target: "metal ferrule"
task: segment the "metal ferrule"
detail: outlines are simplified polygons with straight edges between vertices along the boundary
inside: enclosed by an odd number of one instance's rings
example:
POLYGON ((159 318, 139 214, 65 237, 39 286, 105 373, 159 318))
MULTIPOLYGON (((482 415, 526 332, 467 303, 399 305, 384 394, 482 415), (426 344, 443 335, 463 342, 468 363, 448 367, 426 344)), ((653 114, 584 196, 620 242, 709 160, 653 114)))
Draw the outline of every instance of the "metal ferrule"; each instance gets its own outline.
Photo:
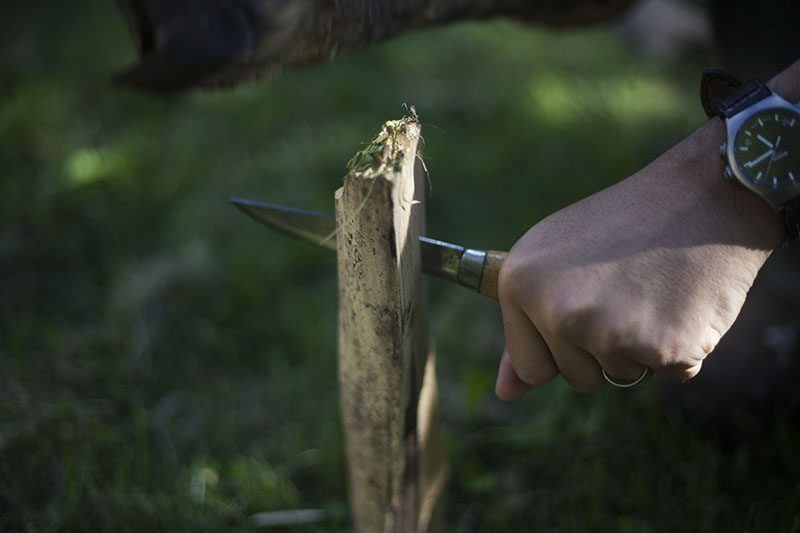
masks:
POLYGON ((480 285, 484 265, 487 253, 485 250, 466 249, 461 257, 459 265, 457 281, 461 285, 477 291, 480 285))

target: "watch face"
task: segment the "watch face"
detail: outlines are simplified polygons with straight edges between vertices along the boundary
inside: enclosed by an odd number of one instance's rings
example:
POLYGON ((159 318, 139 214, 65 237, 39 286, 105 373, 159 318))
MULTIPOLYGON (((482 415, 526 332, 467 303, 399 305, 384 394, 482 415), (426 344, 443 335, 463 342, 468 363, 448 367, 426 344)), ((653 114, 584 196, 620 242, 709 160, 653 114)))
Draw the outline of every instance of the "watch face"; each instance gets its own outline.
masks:
POLYGON ((800 182, 800 114, 786 108, 767 108, 748 118, 739 128, 734 140, 733 150, 738 168, 747 179, 759 187, 780 189, 793 186, 800 182))

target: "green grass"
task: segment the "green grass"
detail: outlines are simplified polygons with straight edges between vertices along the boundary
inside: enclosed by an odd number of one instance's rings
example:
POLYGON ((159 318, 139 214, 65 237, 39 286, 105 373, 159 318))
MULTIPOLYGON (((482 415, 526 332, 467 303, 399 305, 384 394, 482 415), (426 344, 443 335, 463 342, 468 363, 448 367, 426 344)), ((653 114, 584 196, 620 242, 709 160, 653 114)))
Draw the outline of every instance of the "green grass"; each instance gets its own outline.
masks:
MULTIPOLYGON (((111 4, 74 2, 9 8, 0 25, 6 43, 0 55, 0 531, 233 531, 250 529, 250 514, 280 509, 325 508, 332 519, 308 530, 336 531, 349 529, 336 385, 336 311, 335 260, 329 254, 266 231, 226 204, 228 195, 330 212, 348 161, 386 120, 402 116, 402 103, 414 104, 422 119, 432 188, 427 210, 429 234, 473 247, 506 249, 536 220, 637 170, 703 121, 695 95, 699 60, 659 70, 635 56, 611 27, 555 34, 500 21, 419 32, 366 51, 347 53, 331 64, 294 70, 276 81, 226 92, 158 98, 110 86, 110 74, 135 59, 122 20, 111 4)), ((612 390, 581 397, 558 381, 509 406, 492 398, 494 373, 503 340, 498 306, 436 279, 429 283, 432 330, 437 345, 443 417, 452 472, 447 505, 447 531, 796 531, 800 501, 797 428, 788 422, 744 427, 733 444, 709 437, 707 419, 687 421, 659 405, 655 382, 631 395, 612 390)))

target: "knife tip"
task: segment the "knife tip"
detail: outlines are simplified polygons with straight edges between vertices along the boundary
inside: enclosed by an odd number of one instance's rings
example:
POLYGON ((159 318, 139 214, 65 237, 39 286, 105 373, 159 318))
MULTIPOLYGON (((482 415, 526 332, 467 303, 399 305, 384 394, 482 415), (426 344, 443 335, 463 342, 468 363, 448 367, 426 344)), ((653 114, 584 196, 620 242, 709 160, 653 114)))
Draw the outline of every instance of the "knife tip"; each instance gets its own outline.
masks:
POLYGON ((229 197, 228 200, 230 204, 240 209, 245 210, 253 206, 254 202, 245 199, 233 197, 229 197))

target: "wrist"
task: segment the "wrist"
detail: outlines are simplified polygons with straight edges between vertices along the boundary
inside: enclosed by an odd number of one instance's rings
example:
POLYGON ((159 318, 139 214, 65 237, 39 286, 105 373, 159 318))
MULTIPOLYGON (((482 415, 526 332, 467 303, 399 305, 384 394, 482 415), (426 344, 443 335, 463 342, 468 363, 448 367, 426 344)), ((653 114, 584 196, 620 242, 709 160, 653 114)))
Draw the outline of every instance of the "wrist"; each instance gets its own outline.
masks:
POLYGON ((798 60, 767 82, 767 86, 773 91, 785 99, 793 103, 800 103, 800 60, 798 60))
POLYGON ((786 234, 781 214, 766 201, 745 188, 729 182, 723 178, 725 164, 719 155, 719 149, 726 139, 725 125, 720 118, 715 117, 702 126, 679 145, 679 152, 683 161, 683 178, 692 182, 686 187, 695 187, 699 198, 698 205, 703 206, 715 215, 714 219, 728 239, 725 241, 755 249, 771 251, 784 240, 786 234))
MULTIPOLYGON (((765 242, 775 234, 769 230, 774 227, 774 216, 749 198, 755 196, 774 209, 781 219, 780 237, 798 238, 800 234, 800 185, 797 181, 799 157, 795 150, 798 140, 798 105, 794 103, 800 96, 800 61, 797 61, 765 84, 756 78, 744 83, 734 76, 718 70, 708 70, 703 73, 701 85, 701 98, 704 110, 710 117, 717 116, 723 120, 713 119, 692 136, 698 149, 713 153, 705 140, 720 142, 719 152, 725 180, 740 186, 734 188, 734 195, 720 189, 719 203, 730 208, 732 199, 742 213, 731 219, 732 223, 741 222, 743 215, 749 226, 766 231, 765 242), (741 194, 748 189, 752 195, 741 194)), ((716 167, 720 167, 720 161, 715 159, 716 167)))

